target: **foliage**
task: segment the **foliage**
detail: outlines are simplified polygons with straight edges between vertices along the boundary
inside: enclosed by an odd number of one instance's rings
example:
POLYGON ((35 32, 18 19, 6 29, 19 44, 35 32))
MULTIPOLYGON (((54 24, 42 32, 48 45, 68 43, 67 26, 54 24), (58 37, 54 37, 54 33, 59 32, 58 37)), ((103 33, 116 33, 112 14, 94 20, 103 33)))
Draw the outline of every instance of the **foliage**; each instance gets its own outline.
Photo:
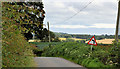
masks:
POLYGON ((43 22, 45 15, 44 16, 45 12, 43 9, 44 7, 43 8, 43 3, 41 2, 7 2, 6 5, 7 3, 8 7, 6 10, 10 13, 10 18, 13 19, 18 26, 22 28, 19 30, 23 31, 20 33, 23 33, 27 39, 28 40, 32 38, 32 34, 30 33, 32 33, 36 34, 37 38, 38 38, 42 40, 44 36, 43 31, 43 22))
MULTIPOLYGON (((12 14, 12 20, 13 18, 15 22, 16 20, 16 24, 21 27, 21 33, 25 34, 23 35, 28 39, 26 40, 32 39, 33 35, 31 34, 34 33, 37 39, 39 39, 43 41, 48 41, 48 35, 49 37, 48 30, 45 28, 43 28, 43 24, 44 26, 43 22, 45 15, 45 11, 43 10, 44 6, 43 8, 43 3, 41 2, 10 2, 9 1, 8 6, 12 6, 8 11, 10 12, 11 11, 17 15, 12 14)), ((54 33, 50 31, 51 39, 51 40, 55 38, 55 37, 54 33)))
POLYGON ((49 42, 51 43, 47 42, 30 42, 30 44, 34 45, 33 51, 36 56, 41 56, 42 52, 43 54, 43 49, 47 47, 48 46, 56 46, 57 44, 61 44, 61 42, 49 42))
POLYGON ((67 37, 66 42, 74 42, 75 40, 68 38, 67 37))
POLYGON ((20 14, 21 16, 25 15, 20 13, 15 13, 16 10, 13 9, 21 8, 20 6, 14 5, 14 6, 7 3, 8 2, 3 2, 2 5, 3 12, 2 15, 2 26, 3 28, 2 33, 3 31, 2 36, 2 61, 3 67, 32 67, 34 63, 33 60, 33 54, 31 46, 25 39, 23 35, 21 33, 22 28, 17 24, 19 23, 16 23, 17 18, 16 20, 17 17, 18 19, 20 14), (19 16, 16 16, 14 15, 18 15, 19 16))
POLYGON ((106 47, 102 47, 102 48, 99 46, 97 46, 93 47, 93 51, 91 53, 91 49, 90 45, 82 44, 84 43, 70 42, 65 42, 67 43, 62 43, 55 46, 50 46, 43 49, 43 53, 42 56, 53 57, 51 56, 58 57, 62 57, 66 59, 70 60, 74 62, 84 66, 87 67, 114 67, 118 65, 118 60, 117 62, 118 58, 118 56, 117 52, 119 51, 113 51, 113 48, 115 47, 109 47, 107 50, 106 47))
MULTIPOLYGON (((44 29, 43 31, 44 37, 42 41, 43 42, 49 42, 49 34, 47 29, 44 29)), ((56 41, 55 42, 59 41, 59 38, 58 40, 56 36, 55 38, 55 34, 51 31, 50 32, 50 38, 51 42, 52 42, 56 41)))
POLYGON ((59 38, 57 37, 55 37, 53 41, 54 42, 60 42, 59 38))

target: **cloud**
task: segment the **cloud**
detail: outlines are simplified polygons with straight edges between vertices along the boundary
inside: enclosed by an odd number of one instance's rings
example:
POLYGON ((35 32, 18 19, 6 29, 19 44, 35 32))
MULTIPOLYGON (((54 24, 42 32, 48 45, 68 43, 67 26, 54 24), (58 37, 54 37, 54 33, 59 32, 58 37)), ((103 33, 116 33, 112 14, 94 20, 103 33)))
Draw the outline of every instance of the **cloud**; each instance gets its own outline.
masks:
POLYGON ((69 10, 75 13, 77 13, 78 10, 74 8, 71 6, 67 8, 69 9, 69 10))
POLYGON ((65 4, 61 2, 54 2, 51 4, 56 5, 53 7, 60 8, 65 8, 65 4))
POLYGON ((88 28, 86 26, 80 25, 51 25, 51 28, 88 28))
POLYGON ((108 24, 98 23, 96 24, 91 25, 93 26, 89 26, 89 28, 115 28, 116 27, 115 24, 108 24))
POLYGON ((91 26, 81 25, 51 25, 51 28, 68 28, 69 30, 69 28, 73 29, 80 28, 115 28, 116 27, 115 24, 109 24, 97 23, 98 24, 89 25, 91 26))
MULTIPOLYGON (((42 0, 45 2, 54 2, 52 1, 59 2, 83 2, 94 1, 92 0, 42 0)), ((118 0, 94 0, 97 2, 116 2, 118 0)))
MULTIPOLYGON (((44 19, 44 24, 47 24, 47 21, 49 21, 51 25, 49 26, 51 26, 51 30, 53 30, 53 32, 57 29, 59 29, 59 31, 63 31, 64 33, 65 29, 74 29, 74 30, 79 28, 84 29, 82 30, 83 32, 85 28, 86 29, 91 29, 95 28, 100 30, 101 29, 101 30, 100 34, 103 31, 102 28, 107 29, 106 31, 105 29, 103 33, 107 32, 109 28, 110 29, 114 29, 113 28, 115 29, 116 25, 115 27, 117 16, 117 8, 118 10, 117 4, 117 0, 94 0, 93 3, 92 3, 86 8, 78 14, 75 16, 71 18, 70 17, 74 15, 74 14, 78 12, 84 7, 91 1, 93 0, 69 0, 69 3, 68 0, 43 0, 44 7, 46 14, 45 21, 44 19), (66 19, 70 18, 69 20, 65 21, 66 19)), ((75 32, 71 30, 71 32, 72 32, 76 33, 75 32)), ((87 31, 83 33, 88 33, 87 31)), ((113 32, 112 30, 110 31, 113 32)), ((67 30, 66 31, 67 33, 67 30)))
MULTIPOLYGON (((79 23, 77 22, 81 23, 88 24, 88 25, 92 23, 98 23, 96 22, 107 23, 115 23, 117 11, 117 6, 115 2, 99 2, 99 4, 96 4, 96 2, 93 2, 92 4, 88 6, 88 7, 78 14, 72 18, 68 20, 68 23, 79 23)), ((46 17, 50 19, 48 20, 52 23, 57 24, 72 16, 85 6, 85 5, 89 3, 87 2, 67 2, 69 3, 64 2, 60 1, 62 2, 46 2, 45 5, 46 17)))

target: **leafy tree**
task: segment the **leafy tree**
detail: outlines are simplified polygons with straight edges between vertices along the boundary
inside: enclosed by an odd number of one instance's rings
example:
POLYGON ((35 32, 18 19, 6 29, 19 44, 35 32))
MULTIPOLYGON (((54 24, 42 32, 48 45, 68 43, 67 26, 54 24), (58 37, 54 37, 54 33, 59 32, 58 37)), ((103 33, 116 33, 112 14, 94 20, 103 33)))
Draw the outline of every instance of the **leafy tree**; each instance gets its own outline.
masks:
POLYGON ((8 3, 14 7, 12 7, 7 10, 13 11, 10 9, 12 9, 15 11, 13 12, 17 14, 13 16, 10 17, 13 19, 17 22, 17 25, 21 26, 21 30, 22 32, 20 33, 23 33, 27 39, 27 40, 32 38, 32 36, 27 36, 27 34, 28 34, 32 35, 29 33, 35 33, 36 35, 40 35, 37 37, 39 37, 39 39, 43 39, 43 33, 42 35, 43 32, 43 22, 45 15, 44 16, 45 12, 43 9, 44 7, 43 8, 43 3, 41 2, 10 2, 8 3), (41 35, 41 36, 40 38, 39 36, 41 35), (22 15, 17 15, 20 14, 22 15))
MULTIPOLYGON (((49 34, 47 29, 45 28, 44 27, 43 32, 44 37, 42 41, 48 42, 49 40, 49 34)), ((55 35, 51 30, 50 32, 50 40, 53 41, 55 40, 55 35)))
POLYGON ((54 42, 60 42, 59 37, 55 37, 53 41, 54 42))
MULTIPOLYGON (((9 2, 8 4, 12 5, 14 7, 9 8, 10 11, 14 10, 15 11, 13 12, 17 14, 13 16, 12 14, 11 18, 15 20, 17 25, 20 26, 21 33, 25 35, 24 36, 28 39, 27 40, 32 39, 32 37, 33 37, 31 33, 34 33, 36 37, 43 41, 48 41, 48 30, 45 28, 43 28, 43 21, 45 17, 45 11, 43 10, 44 6, 43 8, 43 3, 41 2, 9 2)), ((52 40, 52 39, 56 38, 55 37, 54 33, 50 32, 51 36, 51 42, 52 40)))

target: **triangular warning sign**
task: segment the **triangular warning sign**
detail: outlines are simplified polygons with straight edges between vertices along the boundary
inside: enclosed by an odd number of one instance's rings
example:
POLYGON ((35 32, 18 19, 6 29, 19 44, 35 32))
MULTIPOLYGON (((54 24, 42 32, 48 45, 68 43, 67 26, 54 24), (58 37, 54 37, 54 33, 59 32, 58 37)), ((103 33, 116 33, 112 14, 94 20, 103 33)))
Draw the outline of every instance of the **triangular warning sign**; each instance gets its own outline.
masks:
POLYGON ((95 45, 96 47, 97 43, 95 37, 93 36, 88 43, 90 45, 95 45))

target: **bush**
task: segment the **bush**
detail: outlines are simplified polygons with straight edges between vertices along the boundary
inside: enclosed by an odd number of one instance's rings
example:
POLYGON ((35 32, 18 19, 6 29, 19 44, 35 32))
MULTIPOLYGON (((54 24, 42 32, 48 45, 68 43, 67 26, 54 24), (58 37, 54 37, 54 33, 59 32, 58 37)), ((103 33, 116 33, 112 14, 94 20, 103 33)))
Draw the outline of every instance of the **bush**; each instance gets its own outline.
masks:
MULTIPOLYGON (((2 57, 3 65, 9 67, 19 67, 23 66, 21 67, 30 66, 30 63, 33 61, 29 61, 33 59, 32 58, 33 54, 29 43, 28 44, 24 37, 20 34, 19 30, 14 30, 17 28, 12 28, 8 31, 6 31, 6 29, 3 25, 4 31, 3 29, 2 42, 2 47, 3 45, 2 50, 2 57)), ((5 24, 5 26, 12 26, 9 24, 5 24)))
POLYGON ((109 50, 104 47, 102 48, 99 46, 93 46, 93 50, 91 53, 91 50, 90 45, 87 45, 83 43, 73 42, 65 42, 67 43, 62 43, 55 46, 49 47, 47 47, 44 49, 43 50, 42 56, 48 56, 52 57, 53 56, 58 57, 62 57, 66 59, 70 60, 74 62, 82 65, 86 67, 113 67, 118 65, 118 57, 116 56, 119 56, 115 53, 117 53, 117 51, 111 52, 113 47, 109 47, 109 50))
POLYGON ((4 8, 3 6, 2 9, 3 7, 2 21, 3 19, 2 28, 3 26, 2 35, 2 66, 5 67, 32 67, 32 64, 34 64, 33 61, 33 54, 31 46, 25 39, 23 35, 21 33, 20 27, 16 25, 16 21, 13 20, 15 19, 11 19, 14 15, 12 14, 15 14, 11 12, 10 14, 10 12, 5 9, 7 9, 12 8, 8 6, 7 3, 3 3, 4 8))

